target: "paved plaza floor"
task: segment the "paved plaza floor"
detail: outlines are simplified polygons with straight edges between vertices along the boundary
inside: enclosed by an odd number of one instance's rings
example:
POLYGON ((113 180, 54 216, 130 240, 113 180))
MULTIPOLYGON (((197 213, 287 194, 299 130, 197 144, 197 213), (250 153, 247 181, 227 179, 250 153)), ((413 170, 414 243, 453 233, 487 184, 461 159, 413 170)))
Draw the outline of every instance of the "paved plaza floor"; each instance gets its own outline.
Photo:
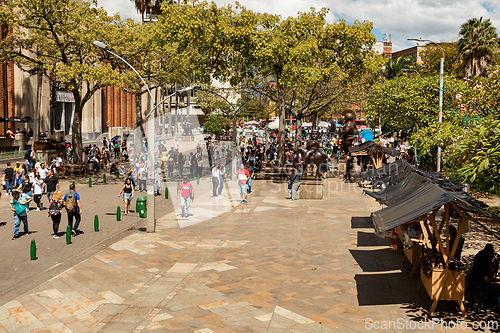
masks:
MULTIPOLYGON (((265 180, 254 181, 247 205, 239 203, 236 181, 226 180, 223 199, 211 199, 211 178, 203 177, 198 184, 193 180, 196 196, 187 219, 180 216, 179 202, 174 195, 176 183, 169 183, 171 198, 157 197, 158 208, 156 233, 143 232, 144 221, 134 213, 117 223, 113 214, 120 202, 116 197, 120 184, 95 185, 91 188, 80 186, 87 216, 82 225, 85 234, 76 237, 72 245, 65 245, 64 239, 52 240, 45 212, 30 213, 30 219, 40 232, 11 241, 12 221, 4 225, 1 248, 8 246, 9 259, 1 262, 2 275, 7 280, 2 287, 10 291, 3 294, 0 310, 0 331, 11 332, 236 332, 342 332, 365 331, 372 323, 402 320, 417 321, 423 319, 432 302, 424 291, 417 292, 419 280, 409 278, 411 266, 402 262, 401 252, 390 249, 390 240, 375 237, 369 215, 380 206, 370 198, 362 195, 356 184, 346 184, 335 178, 326 179, 323 200, 287 200, 286 184, 265 180), (29 261, 29 243, 32 238, 40 239, 38 260, 29 261), (98 234, 93 231, 93 209, 103 216, 102 229, 98 234), (33 217, 39 213, 44 215, 44 222, 33 217), (13 268, 7 273, 9 261, 13 268)), ((462 319, 454 303, 440 302, 437 313, 449 318, 462 319)))

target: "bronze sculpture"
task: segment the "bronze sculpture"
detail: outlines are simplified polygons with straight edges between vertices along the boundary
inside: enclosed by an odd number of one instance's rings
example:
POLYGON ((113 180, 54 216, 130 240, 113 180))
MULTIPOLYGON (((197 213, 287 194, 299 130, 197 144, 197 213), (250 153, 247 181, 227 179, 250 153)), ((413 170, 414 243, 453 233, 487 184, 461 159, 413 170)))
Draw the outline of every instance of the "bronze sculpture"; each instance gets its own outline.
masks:
POLYGON ((313 163, 316 164, 317 168, 316 174, 316 178, 321 178, 321 167, 322 163, 327 163, 328 159, 327 155, 320 149, 319 132, 318 130, 313 130, 309 139, 306 145, 306 149, 302 148, 303 147, 298 148, 299 153, 304 157, 302 162, 303 168, 303 172, 306 173, 306 168, 309 163, 313 163))
POLYGON ((342 130, 342 147, 345 154, 349 151, 349 149, 352 145, 354 140, 354 136, 356 128, 355 123, 356 116, 354 111, 348 108, 343 111, 344 119, 344 124, 342 130))

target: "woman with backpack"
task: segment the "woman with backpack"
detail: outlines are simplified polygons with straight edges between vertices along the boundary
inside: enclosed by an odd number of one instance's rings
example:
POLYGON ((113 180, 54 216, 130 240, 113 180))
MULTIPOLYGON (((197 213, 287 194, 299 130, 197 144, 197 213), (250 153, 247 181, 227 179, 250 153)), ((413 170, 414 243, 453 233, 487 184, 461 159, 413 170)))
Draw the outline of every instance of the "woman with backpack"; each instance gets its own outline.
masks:
POLYGON ((52 218, 53 228, 53 239, 55 239, 59 238, 58 233, 59 226, 61 219, 61 210, 64 206, 64 202, 61 198, 61 192, 59 191, 55 191, 49 204, 48 213, 48 217, 52 218))

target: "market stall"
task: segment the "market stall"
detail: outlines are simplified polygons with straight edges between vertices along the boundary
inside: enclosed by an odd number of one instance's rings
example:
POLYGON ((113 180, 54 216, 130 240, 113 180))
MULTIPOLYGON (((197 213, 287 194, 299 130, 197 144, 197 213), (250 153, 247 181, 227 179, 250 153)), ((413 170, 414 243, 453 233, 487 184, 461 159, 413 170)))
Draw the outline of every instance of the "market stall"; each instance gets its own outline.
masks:
POLYGON ((381 168, 383 165, 383 161, 386 154, 394 157, 399 154, 395 149, 389 148, 384 147, 377 144, 372 141, 368 141, 362 144, 348 148, 352 156, 369 156, 372 162, 375 169, 381 168))
POLYGON ((430 311, 432 316, 440 300, 457 301, 460 309, 465 314, 465 309, 463 304, 465 291, 465 271, 459 259, 456 255, 462 234, 468 229, 469 221, 499 221, 500 219, 484 210, 478 201, 463 192, 450 192, 433 183, 430 179, 416 173, 412 173, 406 177, 399 183, 389 187, 382 191, 370 194, 388 206, 388 207, 372 213, 371 217, 377 233, 385 233, 392 230, 394 236, 399 237, 403 244, 405 256, 413 264, 412 276, 419 270, 421 282, 419 289, 423 286, 433 301, 430 311), (452 220, 452 215, 460 217, 452 220), (440 211, 441 217, 437 218, 440 211), (456 230, 456 234, 452 230, 456 230))

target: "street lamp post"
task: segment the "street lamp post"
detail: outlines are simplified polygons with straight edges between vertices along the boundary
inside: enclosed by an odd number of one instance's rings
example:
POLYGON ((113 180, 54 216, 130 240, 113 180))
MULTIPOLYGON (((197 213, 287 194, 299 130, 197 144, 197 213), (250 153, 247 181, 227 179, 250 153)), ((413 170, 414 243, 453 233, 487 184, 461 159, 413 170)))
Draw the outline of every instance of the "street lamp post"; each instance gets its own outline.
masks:
POLYGON ((115 53, 109 50, 107 44, 95 40, 92 44, 96 47, 105 51, 119 59, 128 65, 141 80, 146 88, 153 103, 153 109, 146 115, 147 128, 146 126, 147 135, 146 135, 148 144, 147 151, 148 158, 147 179, 147 212, 146 232, 155 232, 156 223, 155 218, 154 192, 155 174, 154 143, 155 145, 154 136, 154 119, 149 120, 148 118, 157 107, 155 100, 148 86, 145 81, 135 68, 124 59, 115 53))
POLYGON ((109 50, 107 44, 95 40, 92 44, 96 47, 101 49, 109 53, 127 64, 136 74, 141 80, 146 88, 153 103, 153 108, 147 113, 145 117, 147 124, 146 131, 147 129, 147 136, 148 147, 147 151, 148 159, 147 192, 148 199, 147 202, 147 209, 149 212, 147 215, 147 221, 146 228, 147 232, 155 232, 156 223, 155 216, 154 194, 155 174, 155 161, 154 150, 155 146, 154 131, 154 119, 148 119, 158 107, 166 100, 174 95, 178 95, 178 93, 192 90, 191 86, 177 91, 161 100, 159 103, 156 103, 150 90, 145 81, 135 68, 124 59, 115 53, 109 50))
MULTIPOLYGON (((445 54, 443 48, 437 43, 431 40, 418 38, 410 38, 407 40, 413 41, 424 42, 428 42, 434 44, 439 47, 442 53, 442 57, 440 60, 440 76, 439 99, 439 105, 438 122, 442 124, 442 118, 443 96, 443 78, 444 66, 445 54)), ((441 146, 439 146, 437 152, 437 171, 440 172, 441 170, 441 146)))

